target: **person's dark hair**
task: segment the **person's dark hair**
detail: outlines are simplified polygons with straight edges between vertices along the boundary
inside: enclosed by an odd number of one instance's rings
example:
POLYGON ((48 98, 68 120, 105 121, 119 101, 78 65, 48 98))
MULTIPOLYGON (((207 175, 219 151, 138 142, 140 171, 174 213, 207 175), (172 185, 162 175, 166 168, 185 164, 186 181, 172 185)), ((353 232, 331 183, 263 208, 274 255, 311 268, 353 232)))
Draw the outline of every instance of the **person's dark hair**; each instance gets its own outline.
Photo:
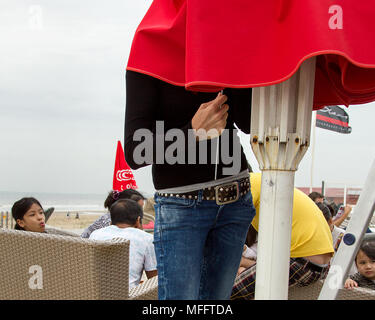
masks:
MULTIPOLYGON (((361 245, 359 250, 363 251, 369 258, 375 261, 375 241, 373 240, 364 240, 361 245)), ((355 262, 357 262, 357 256, 356 254, 355 262)))
MULTIPOLYGON (((136 201, 139 206, 138 201, 143 200, 144 200, 146 199, 142 196, 135 194, 131 196, 130 199, 136 201)), ((144 207, 140 206, 142 210, 141 217, 140 223, 141 222, 142 224, 143 214, 143 208, 144 207)))
POLYGON ((247 166, 249 173, 252 173, 253 171, 251 166, 249 162, 247 162, 247 166))
MULTIPOLYGON (((13 219, 17 222, 17 218, 22 220, 26 212, 30 209, 33 204, 37 204, 38 205, 43 209, 43 208, 39 201, 36 199, 32 197, 24 197, 14 203, 11 210, 13 219)), ((18 230, 25 230, 20 226, 16 223, 14 228, 18 230)))
POLYGON ((257 235, 258 233, 255 228, 251 225, 250 224, 246 238, 245 244, 249 247, 250 247, 255 243, 257 239, 257 235))
POLYGON ((115 225, 119 223, 125 223, 131 225, 135 225, 136 221, 137 221, 138 217, 142 218, 142 209, 139 204, 135 201, 130 199, 120 199, 115 202, 110 208, 110 212, 111 220, 112 225, 115 225))
POLYGON ((136 201, 137 202, 141 200, 145 200, 144 197, 137 195, 136 196, 135 194, 131 196, 130 199, 136 201))
POLYGON ((337 211, 337 205, 333 202, 327 204, 326 205, 329 209, 332 217, 336 215, 337 211))
POLYGON ((109 210, 113 203, 118 200, 121 199, 130 199, 131 197, 136 195, 142 198, 143 199, 145 199, 143 195, 139 192, 133 189, 128 189, 120 192, 118 191, 110 191, 104 203, 104 207, 109 210))
POLYGON ((315 202, 316 199, 319 198, 324 198, 324 197, 321 193, 315 192, 311 192, 308 196, 315 202))
POLYGON ((332 216, 330 210, 325 204, 321 203, 316 203, 316 204, 318 207, 322 212, 327 222, 329 222, 331 220, 332 216))

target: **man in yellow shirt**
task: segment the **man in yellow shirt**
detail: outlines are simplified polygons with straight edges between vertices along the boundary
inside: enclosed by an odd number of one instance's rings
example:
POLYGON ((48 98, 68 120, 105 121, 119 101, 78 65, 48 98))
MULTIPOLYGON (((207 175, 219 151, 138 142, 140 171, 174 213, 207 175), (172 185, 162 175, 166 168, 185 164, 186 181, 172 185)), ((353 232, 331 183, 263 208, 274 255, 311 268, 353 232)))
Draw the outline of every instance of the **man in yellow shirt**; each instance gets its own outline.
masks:
MULTIPOLYGON (((291 243, 290 257, 289 286, 299 285, 304 286, 308 285, 320 279, 324 279, 328 272, 329 266, 329 262, 334 252, 331 232, 322 212, 318 207, 306 194, 295 188, 294 192, 291 243)), ((231 299, 253 299, 255 292, 256 262, 248 264, 247 268, 236 277, 231 296, 231 299)), ((261 182, 261 173, 250 173, 251 187, 251 191, 256 214, 249 229, 246 245, 250 248, 254 243, 257 233, 259 221, 259 213, 261 182)))

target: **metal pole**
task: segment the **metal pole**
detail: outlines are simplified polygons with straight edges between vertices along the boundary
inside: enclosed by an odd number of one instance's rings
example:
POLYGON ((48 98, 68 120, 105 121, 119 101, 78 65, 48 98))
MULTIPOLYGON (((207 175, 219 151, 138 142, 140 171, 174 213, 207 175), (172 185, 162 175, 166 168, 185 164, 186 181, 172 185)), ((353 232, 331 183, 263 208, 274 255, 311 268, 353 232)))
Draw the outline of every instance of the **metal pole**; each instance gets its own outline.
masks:
POLYGON ((324 197, 325 195, 325 181, 323 180, 322 182, 321 193, 324 197))
POLYGON ((343 238, 338 249, 333 258, 328 275, 324 283, 318 299, 321 300, 334 300, 336 297, 339 289, 342 288, 352 263, 364 237, 365 233, 373 215, 375 208, 375 161, 374 161, 361 194, 356 205, 355 214, 352 215, 343 238))
POLYGON ((6 229, 10 228, 9 227, 8 225, 9 219, 9 213, 7 210, 6 215, 6 229))
POLYGON ((316 132, 316 112, 312 112, 314 113, 313 122, 313 130, 312 128, 313 135, 313 139, 311 157, 311 161, 310 178, 310 193, 312 192, 313 188, 313 182, 314 168, 315 154, 315 150, 316 132))
POLYGON ((253 88, 250 142, 262 173, 262 185, 261 189, 258 238, 258 251, 256 273, 255 299, 274 299, 283 300, 288 298, 288 289, 290 250, 291 227, 294 187, 294 174, 310 143, 311 123, 314 90, 315 68, 315 57, 304 62, 296 73, 289 79, 279 84, 266 87, 253 88))
POLYGON ((261 197, 262 205, 260 206, 259 221, 259 230, 263 230, 258 235, 258 250, 257 261, 262 264, 257 268, 256 283, 256 299, 276 299, 276 300, 288 298, 289 267, 292 219, 294 180, 294 171, 286 171, 266 170, 262 172, 261 197))
POLYGON ((0 223, 0 227, 3 228, 3 218, 4 212, 1 212, 0 223))

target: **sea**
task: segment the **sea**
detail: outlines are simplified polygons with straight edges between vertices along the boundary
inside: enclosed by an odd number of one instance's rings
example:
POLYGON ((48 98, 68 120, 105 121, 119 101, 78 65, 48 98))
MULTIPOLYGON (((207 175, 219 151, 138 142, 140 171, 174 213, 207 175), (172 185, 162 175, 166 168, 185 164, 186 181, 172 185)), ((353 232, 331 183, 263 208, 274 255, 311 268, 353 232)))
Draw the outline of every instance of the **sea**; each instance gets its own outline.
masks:
POLYGON ((0 211, 2 212, 11 211, 14 202, 24 197, 33 197, 37 199, 45 210, 51 207, 55 207, 55 211, 66 211, 88 213, 92 213, 105 212, 104 203, 107 194, 70 194, 56 193, 26 192, 18 192, 0 191, 0 211))
MULTIPOLYGON (((107 193, 101 194, 76 194, 54 193, 32 192, 20 192, 0 191, 0 212, 4 212, 8 211, 10 212, 13 205, 16 201, 24 197, 33 197, 37 199, 45 210, 51 207, 55 208, 56 212, 62 211, 64 212, 68 211, 72 212, 89 213, 96 214, 107 211, 104 207, 104 202, 107 196, 107 193)), ((153 196, 153 194, 148 193, 138 189, 147 199, 153 196)))

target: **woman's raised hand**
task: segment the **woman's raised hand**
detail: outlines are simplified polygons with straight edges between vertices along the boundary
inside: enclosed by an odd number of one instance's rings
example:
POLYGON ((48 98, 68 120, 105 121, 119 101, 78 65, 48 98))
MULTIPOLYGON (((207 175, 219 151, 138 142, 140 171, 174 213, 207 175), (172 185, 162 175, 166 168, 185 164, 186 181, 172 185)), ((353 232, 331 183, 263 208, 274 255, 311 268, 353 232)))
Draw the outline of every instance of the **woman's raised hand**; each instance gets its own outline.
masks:
POLYGON ((225 128, 228 115, 228 111, 229 107, 226 103, 228 97, 220 92, 215 99, 208 102, 202 104, 197 111, 192 119, 191 123, 196 135, 197 139, 201 140, 208 139, 212 139, 220 135, 225 128))

